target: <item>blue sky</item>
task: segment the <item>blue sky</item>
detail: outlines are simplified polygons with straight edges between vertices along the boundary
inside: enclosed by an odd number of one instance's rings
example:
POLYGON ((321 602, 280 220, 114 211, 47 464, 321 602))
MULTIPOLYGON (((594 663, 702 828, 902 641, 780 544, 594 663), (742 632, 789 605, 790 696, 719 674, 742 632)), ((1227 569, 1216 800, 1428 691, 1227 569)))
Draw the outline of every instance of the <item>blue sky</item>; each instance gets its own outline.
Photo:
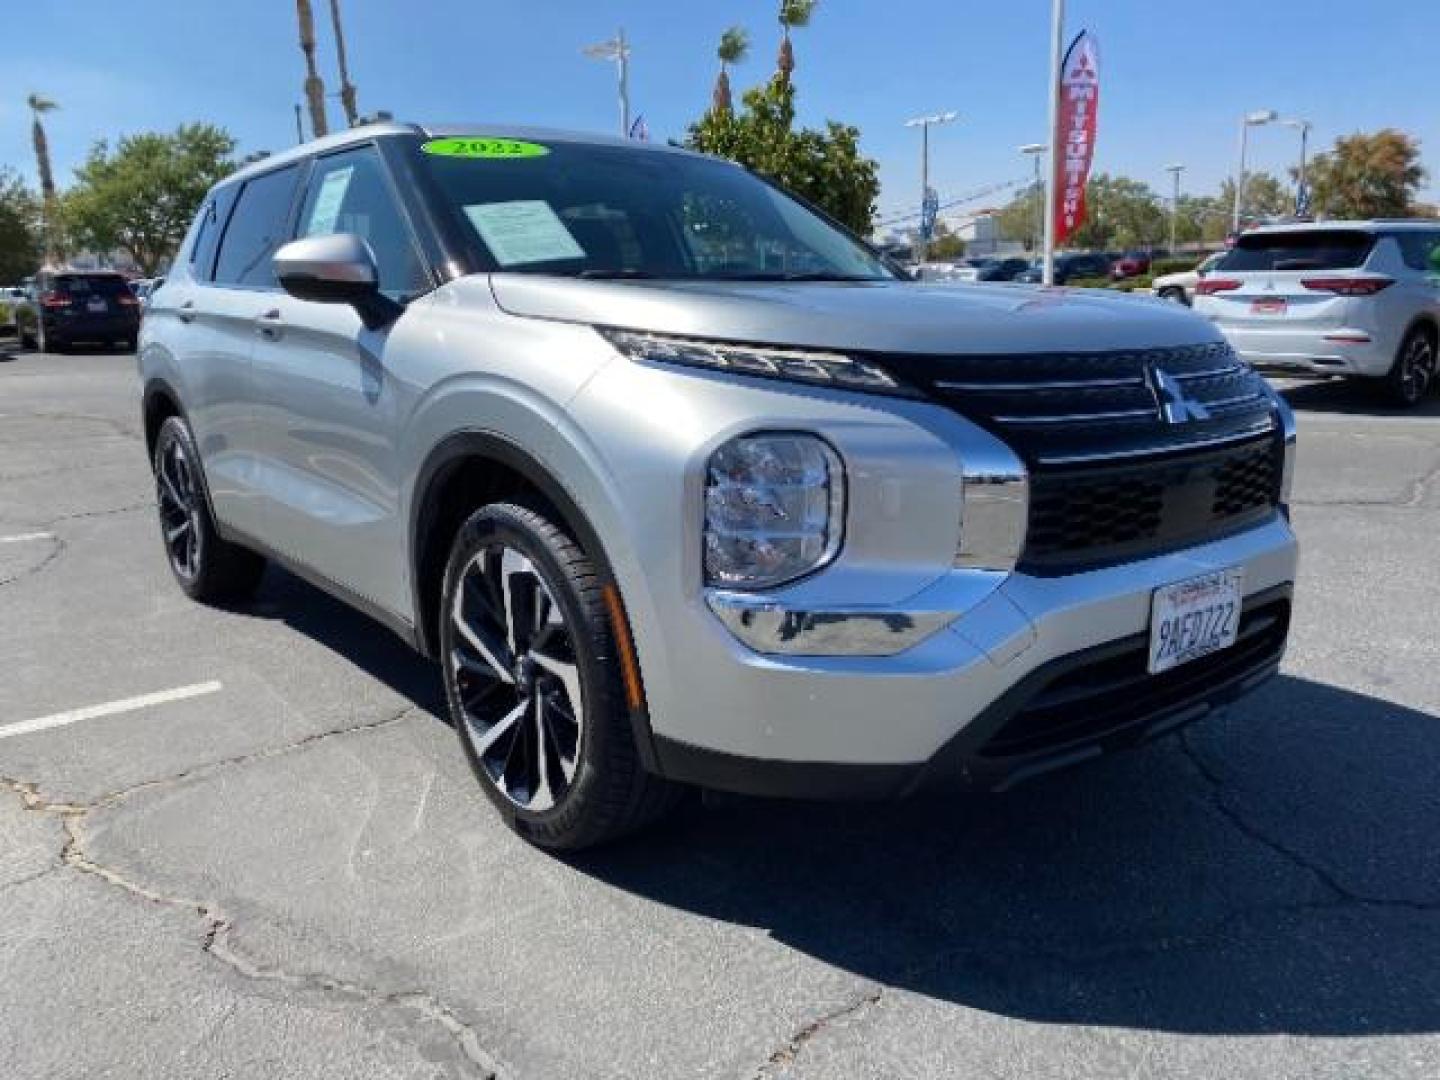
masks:
MULTIPOLYGON (((1314 122, 1312 144, 1324 149, 1337 135, 1395 125, 1419 137, 1432 174, 1440 171, 1440 4, 1433 0, 1225 0, 1165 4, 1147 0, 1069 0, 1068 30, 1094 30, 1101 43, 1103 89, 1095 169, 1130 174, 1168 192, 1165 163, 1184 162, 1186 190, 1211 191, 1234 169, 1239 114, 1271 107, 1314 122)), ((752 30, 752 56, 733 76, 737 89, 759 81, 771 71, 778 39, 773 0, 343 0, 351 64, 362 111, 387 108, 400 118, 509 121, 608 131, 618 126, 613 67, 583 58, 579 49, 624 27, 633 44, 632 99, 656 138, 678 137, 708 103, 719 31, 737 21, 752 30)), ((291 145, 303 73, 291 0, 39 0, 7 13, 7 59, 0 66, 0 160, 34 179, 25 94, 38 89, 62 103, 47 123, 62 184, 94 140, 204 118, 228 127, 246 151, 291 145)), ((831 116, 860 126, 864 150, 882 164, 881 216, 912 207, 919 200, 918 134, 901 126, 913 114, 955 108, 962 118, 932 139, 932 182, 944 198, 1029 174, 1015 146, 1044 138, 1049 0, 823 0, 812 26, 796 34, 801 120, 813 124, 831 116)), ((1289 128, 1252 131, 1254 166, 1281 172, 1295 161, 1299 140, 1289 128)), ((326 89, 338 89, 325 0, 315 0, 326 89)), ((1440 174, 1427 182, 1427 198, 1440 199, 1440 174)))

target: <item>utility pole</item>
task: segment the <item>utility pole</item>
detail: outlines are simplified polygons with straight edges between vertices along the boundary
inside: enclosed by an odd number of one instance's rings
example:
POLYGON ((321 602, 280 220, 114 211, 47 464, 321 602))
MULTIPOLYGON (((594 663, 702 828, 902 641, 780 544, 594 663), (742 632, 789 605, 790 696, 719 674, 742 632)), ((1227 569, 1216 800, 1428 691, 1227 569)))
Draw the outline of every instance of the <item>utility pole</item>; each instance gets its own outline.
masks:
POLYGON ((1312 125, 1308 119, 1281 119, 1278 123, 1300 130, 1300 147, 1296 191, 1296 216, 1301 214, 1302 203, 1308 205, 1309 201, 1307 186, 1307 161, 1308 135, 1312 125))
POLYGON ((1030 248, 1031 252, 1038 252, 1042 244, 1044 228, 1044 190, 1041 175, 1041 160, 1048 150, 1048 145, 1043 143, 1030 143, 1018 147, 1019 152, 1032 158, 1034 177, 1031 193, 1035 203, 1035 211, 1030 248))
POLYGON ((630 54, 630 48, 625 38, 624 30, 620 27, 615 38, 585 47, 582 51, 585 56, 604 61, 613 61, 617 64, 619 99, 622 138, 628 137, 630 129, 630 105, 628 85, 628 70, 630 54))
POLYGON ((1169 249, 1172 257, 1176 254, 1177 244, 1178 207, 1180 195, 1180 182, 1181 174, 1187 167, 1182 164, 1177 163, 1166 166, 1166 171, 1172 174, 1173 190, 1170 220, 1170 238, 1169 249))
POLYGON ((1239 163, 1234 185, 1234 203, 1232 217, 1232 232, 1239 234, 1241 226, 1243 192, 1245 181, 1245 171, 1247 151, 1248 129, 1253 126, 1259 126, 1275 121, 1278 117, 1277 111, 1268 109, 1250 112, 1243 116, 1240 125, 1239 163))
POLYGON ((1060 141, 1058 137, 1060 81, 1064 24, 1064 0, 1052 0, 1050 53, 1048 75, 1050 147, 1048 176, 1045 188, 1043 234, 1042 281, 1046 286, 1054 283, 1055 220, 1057 204, 1056 176, 1058 155, 1056 148, 1060 141))
POLYGON ((915 254, 917 263, 923 266, 926 258, 929 236, 929 230, 933 229, 934 221, 932 205, 935 201, 931 195, 928 174, 928 133, 930 126, 953 122, 959 115, 954 111, 913 118, 905 121, 905 127, 918 127, 922 130, 921 153, 921 228, 915 254))

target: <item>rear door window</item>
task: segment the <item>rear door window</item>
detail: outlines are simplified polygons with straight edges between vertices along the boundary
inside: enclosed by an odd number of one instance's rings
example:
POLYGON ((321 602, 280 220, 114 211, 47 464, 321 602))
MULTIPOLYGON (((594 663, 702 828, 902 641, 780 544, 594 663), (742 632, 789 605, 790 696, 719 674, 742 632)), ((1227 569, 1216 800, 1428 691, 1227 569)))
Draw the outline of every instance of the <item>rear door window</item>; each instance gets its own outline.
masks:
POLYGON ((216 192, 201 209, 197 226, 197 234, 191 249, 190 258, 193 274, 199 281, 211 281, 215 267, 215 258, 221 234, 230 210, 233 206, 238 188, 232 184, 216 192))
POLYGON ((1374 234, 1356 230, 1316 230, 1243 235, 1217 269, 1229 272, 1339 270, 1359 268, 1367 258, 1375 241, 1374 234))
POLYGON ((220 284, 278 288, 270 257, 288 238, 290 214, 298 172, 294 165, 246 181, 222 239, 213 279, 220 284))
POLYGON ((1390 234, 1399 246, 1405 264, 1410 268, 1421 272, 1440 273, 1440 230, 1406 230, 1390 234))

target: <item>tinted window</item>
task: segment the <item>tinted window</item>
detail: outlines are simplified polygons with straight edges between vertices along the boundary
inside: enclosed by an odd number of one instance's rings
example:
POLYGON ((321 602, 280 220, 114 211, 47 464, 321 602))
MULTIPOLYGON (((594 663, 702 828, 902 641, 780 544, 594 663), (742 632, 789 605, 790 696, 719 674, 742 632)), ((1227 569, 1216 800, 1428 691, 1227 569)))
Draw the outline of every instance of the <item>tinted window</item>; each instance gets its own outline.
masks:
POLYGON ((224 234, 214 275, 216 283, 276 287, 271 261, 274 251, 286 241, 289 213, 298 172, 294 165, 246 182, 224 234))
POLYGON ((1436 252, 1440 244, 1440 231, 1405 230, 1391 235, 1400 248, 1404 262, 1412 269, 1424 272, 1440 272, 1440 264, 1431 260, 1440 260, 1440 252, 1436 252))
POLYGON ((376 260, 381 290, 396 297, 410 297, 426 290, 429 284, 405 221, 387 183, 382 164, 373 148, 365 147, 322 158, 315 163, 301 215, 298 234, 303 237, 336 233, 353 233, 367 241, 376 260))
POLYGON ((210 280, 214 270, 215 256, 224 223, 233 204, 238 187, 231 185, 215 193, 214 197, 207 201, 200 211, 196 237, 191 249, 190 259, 194 275, 201 280, 210 280))
POLYGON ((80 297, 91 295, 110 297, 131 294, 128 284, 121 276, 110 274, 97 275, 62 275, 55 278, 53 289, 58 294, 80 297))
POLYGON ((1374 236, 1367 232, 1348 230, 1314 230, 1243 235, 1217 268, 1224 271, 1296 271, 1350 269, 1360 266, 1366 259, 1373 245, 1374 236))
MULTIPOLYGON (((468 157, 419 154, 445 200, 501 269, 544 274, 765 280, 799 276, 888 279, 894 276, 876 256, 811 210, 735 165, 695 156, 634 148, 553 142, 540 155, 521 157, 468 157)), ((465 140, 482 150, 488 140, 465 140)))

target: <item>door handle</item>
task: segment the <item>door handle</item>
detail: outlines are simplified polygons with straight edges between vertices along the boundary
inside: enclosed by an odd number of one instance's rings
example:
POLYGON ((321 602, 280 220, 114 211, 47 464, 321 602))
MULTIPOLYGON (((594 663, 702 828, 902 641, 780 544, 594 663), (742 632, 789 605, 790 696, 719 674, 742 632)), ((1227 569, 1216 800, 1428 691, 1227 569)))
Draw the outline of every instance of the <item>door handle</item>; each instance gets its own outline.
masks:
POLYGON ((273 341, 278 340, 283 336, 284 328, 280 309, 271 309, 258 316, 255 321, 256 331, 263 339, 273 341))
POLYGON ((189 323, 193 321, 196 317, 195 304, 194 300, 186 300, 178 306, 177 312, 177 316, 182 322, 189 323))

